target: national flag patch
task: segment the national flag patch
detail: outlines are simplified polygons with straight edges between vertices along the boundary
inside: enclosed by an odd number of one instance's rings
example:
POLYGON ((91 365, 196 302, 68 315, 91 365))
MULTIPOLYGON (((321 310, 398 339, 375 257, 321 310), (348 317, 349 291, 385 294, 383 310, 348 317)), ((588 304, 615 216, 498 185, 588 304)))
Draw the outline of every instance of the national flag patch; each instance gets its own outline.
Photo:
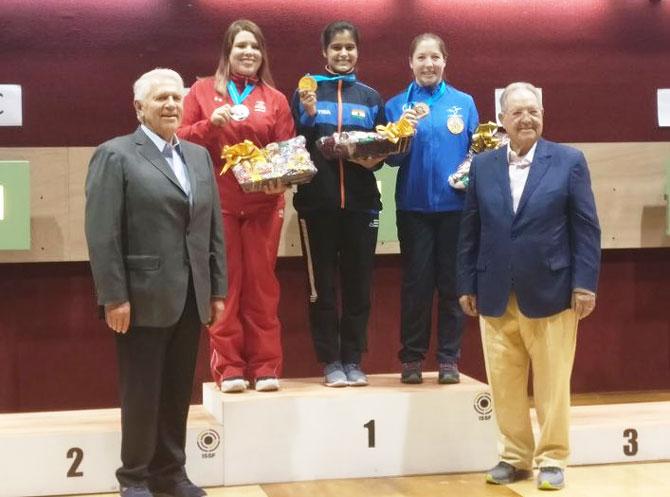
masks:
POLYGON ((352 109, 351 113, 352 117, 360 118, 361 119, 365 119, 366 115, 365 111, 361 109, 352 109))

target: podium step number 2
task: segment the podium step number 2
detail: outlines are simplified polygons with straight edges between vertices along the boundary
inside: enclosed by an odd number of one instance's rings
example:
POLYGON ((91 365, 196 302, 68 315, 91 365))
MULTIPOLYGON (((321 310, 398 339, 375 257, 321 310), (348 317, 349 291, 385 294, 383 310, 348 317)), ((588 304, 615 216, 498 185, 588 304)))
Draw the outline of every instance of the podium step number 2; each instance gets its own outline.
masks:
MULTIPOLYGON (((120 413, 118 409, 0 415, 0 465, 2 472, 0 487, 0 497, 13 497, 118 492, 118 486, 114 471, 120 466, 120 413)), ((219 486, 223 484, 223 470, 222 431, 220 425, 198 405, 191 408, 187 436, 187 470, 193 479, 206 486, 219 486)))

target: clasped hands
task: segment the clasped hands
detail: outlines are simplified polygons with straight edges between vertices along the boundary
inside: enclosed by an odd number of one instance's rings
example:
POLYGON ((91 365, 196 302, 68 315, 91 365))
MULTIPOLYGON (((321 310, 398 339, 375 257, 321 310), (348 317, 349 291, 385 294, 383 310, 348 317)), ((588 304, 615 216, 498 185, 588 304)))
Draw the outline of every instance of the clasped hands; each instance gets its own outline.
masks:
MULTIPOLYGON (((105 304, 104 308, 105 316, 105 320, 108 327, 119 334, 124 334, 129 330, 131 315, 131 304, 127 301, 119 304, 105 304)), ((222 319, 225 306, 223 298, 211 298, 210 320, 207 324, 207 327, 212 327, 222 319)))
MULTIPOLYGON (((582 319, 590 315, 595 308, 596 295, 590 292, 579 290, 574 290, 572 294, 571 308, 576 314, 578 319, 582 319)), ((459 297, 459 303, 464 313, 469 316, 474 317, 478 317, 477 299, 475 294, 466 294, 459 297)))

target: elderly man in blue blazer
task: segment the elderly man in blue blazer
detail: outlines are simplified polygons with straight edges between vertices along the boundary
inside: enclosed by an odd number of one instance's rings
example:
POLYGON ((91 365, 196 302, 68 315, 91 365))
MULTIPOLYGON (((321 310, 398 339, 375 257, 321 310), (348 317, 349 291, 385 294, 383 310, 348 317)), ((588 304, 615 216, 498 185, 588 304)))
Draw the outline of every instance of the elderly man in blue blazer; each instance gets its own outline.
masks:
POLYGON ((480 154, 473 160, 462 219, 458 253, 458 289, 461 306, 466 314, 480 317, 488 378, 492 391, 495 413, 502 439, 499 463, 487 473, 487 482, 505 484, 532 476, 533 462, 538 466, 538 489, 558 489, 564 486, 564 472, 569 452, 570 380, 575 351, 578 322, 594 310, 600 261, 600 230, 586 161, 581 151, 542 139, 543 111, 540 91, 529 83, 511 83, 501 95, 501 121, 510 138, 509 146, 480 154), (531 363, 533 372, 533 393, 540 430, 539 440, 535 443, 531 426, 527 385, 531 363))
POLYGON ((122 466, 117 472, 122 497, 150 497, 163 494, 175 497, 200 497, 207 494, 188 479, 184 468, 186 425, 202 324, 212 324, 221 318, 227 289, 225 251, 218 192, 209 153, 204 148, 177 138, 176 131, 182 119, 184 87, 181 75, 169 69, 156 69, 141 76, 134 84, 134 105, 140 125, 134 133, 113 139, 99 146, 92 157, 86 181, 86 235, 98 302, 103 307, 106 323, 116 334, 121 399, 122 445, 121 452, 122 466))

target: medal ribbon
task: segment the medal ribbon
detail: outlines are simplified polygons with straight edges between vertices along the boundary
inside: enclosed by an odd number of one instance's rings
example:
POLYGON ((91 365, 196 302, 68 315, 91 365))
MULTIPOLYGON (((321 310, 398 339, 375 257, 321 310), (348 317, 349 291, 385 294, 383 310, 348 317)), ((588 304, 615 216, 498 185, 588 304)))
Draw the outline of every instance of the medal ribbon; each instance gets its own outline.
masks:
POLYGON ((256 86, 247 82, 243 91, 241 95, 240 95, 234 82, 230 80, 227 85, 228 92, 234 104, 237 105, 241 104, 249 95, 256 86))
POLYGON ((311 77, 318 83, 324 81, 336 81, 341 80, 347 82, 354 82, 357 80, 355 74, 347 74, 345 75, 332 76, 318 75, 312 75, 311 77))
MULTIPOLYGON (((431 97, 427 100, 425 102, 429 107, 445 93, 446 89, 446 85, 444 81, 441 81, 437 89, 432 93, 431 97)), ((406 97, 406 106, 410 106, 410 100, 411 94, 415 86, 415 82, 413 80, 407 88, 406 97)), ((414 102, 411 102, 411 106, 413 107, 414 102)))

